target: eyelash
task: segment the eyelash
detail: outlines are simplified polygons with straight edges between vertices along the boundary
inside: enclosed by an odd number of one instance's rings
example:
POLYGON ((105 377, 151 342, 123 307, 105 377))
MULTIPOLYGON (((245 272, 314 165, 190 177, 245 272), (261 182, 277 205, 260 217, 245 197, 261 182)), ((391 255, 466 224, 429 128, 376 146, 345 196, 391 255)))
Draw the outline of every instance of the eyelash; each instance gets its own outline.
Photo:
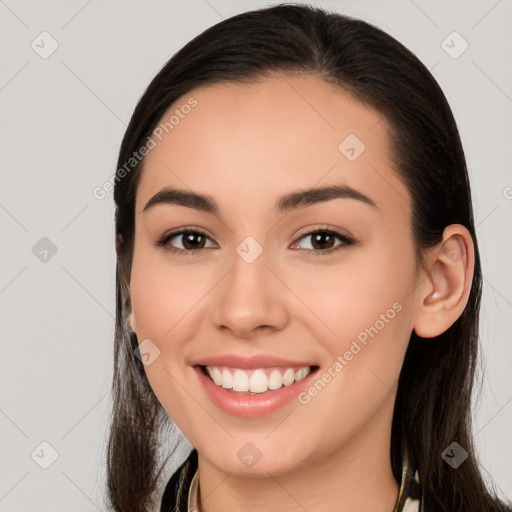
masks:
MULTIPOLYGON (((297 240, 297 242, 308 236, 320 233, 325 233, 341 240, 341 243, 327 250, 303 249, 308 254, 325 255, 330 254, 338 250, 352 245, 356 243, 354 239, 337 231, 330 228, 321 228, 302 234, 297 240)), ((198 229, 183 228, 179 230, 166 235, 165 235, 154 244, 158 247, 161 247, 170 252, 177 255, 192 255, 206 248, 190 249, 191 250, 177 248, 167 245, 171 239, 177 236, 185 234, 199 234, 207 238, 209 238, 207 234, 198 229)))

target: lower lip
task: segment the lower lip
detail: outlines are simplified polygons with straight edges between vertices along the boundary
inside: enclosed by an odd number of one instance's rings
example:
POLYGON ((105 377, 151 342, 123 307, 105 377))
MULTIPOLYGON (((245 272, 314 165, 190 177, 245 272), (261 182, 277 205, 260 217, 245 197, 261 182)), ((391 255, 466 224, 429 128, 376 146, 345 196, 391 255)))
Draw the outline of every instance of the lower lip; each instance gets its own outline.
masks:
POLYGON ((308 385, 311 378, 316 373, 318 369, 313 370, 303 379, 288 386, 283 386, 276 390, 269 390, 263 393, 253 394, 246 394, 239 392, 235 392, 217 385, 208 377, 205 374, 200 366, 195 366, 194 368, 207 394, 214 403, 222 410, 234 416, 245 417, 257 417, 271 413, 281 408, 290 402, 308 385))

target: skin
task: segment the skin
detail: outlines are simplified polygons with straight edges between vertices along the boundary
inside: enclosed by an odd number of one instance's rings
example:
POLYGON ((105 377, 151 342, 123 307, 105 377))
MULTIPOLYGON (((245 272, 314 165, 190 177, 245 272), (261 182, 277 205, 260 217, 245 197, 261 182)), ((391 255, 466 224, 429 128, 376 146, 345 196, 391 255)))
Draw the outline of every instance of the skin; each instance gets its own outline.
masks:
MULTIPOLYGON (((266 511, 393 511, 400 485, 393 478, 389 456, 392 413, 401 366, 412 330, 426 338, 441 334, 460 316, 468 299, 474 260, 471 236, 462 225, 447 226, 442 243, 425 253, 425 268, 416 265, 411 227, 411 203, 408 191, 397 175, 389 147, 386 121, 376 112, 358 102, 343 91, 314 76, 280 76, 249 85, 223 84, 198 88, 176 101, 164 118, 193 95, 199 104, 147 155, 136 196, 136 237, 129 290, 132 304, 130 322, 140 341, 150 339, 161 353, 145 370, 154 391, 166 411, 198 452, 201 511, 227 510, 266 511), (352 341, 398 301, 402 308, 322 390, 305 406, 295 400, 272 414, 257 418, 236 418, 222 411, 210 401, 190 364, 199 358, 225 353, 246 355, 270 354, 319 365, 321 374, 349 349, 352 341), (273 206, 282 195, 299 189, 345 184, 373 199, 376 208, 352 198, 338 198, 284 213, 276 213, 273 206), (159 205, 143 212, 148 199, 167 186, 208 194, 220 205, 218 216, 176 204, 159 205), (201 229, 207 236, 206 246, 196 254, 176 255, 154 243, 165 234, 184 226, 201 229), (328 227, 351 237, 357 242, 327 254, 312 254, 313 237, 304 235, 328 227), (351 162, 337 148, 348 134, 356 134, 367 148, 351 162), (252 236, 264 250, 250 265, 235 250, 248 235, 252 236), (236 455, 247 442, 253 443, 263 456, 249 469, 236 455)), ((176 236, 168 245, 183 249, 183 236, 176 236)), ((326 248, 342 243, 338 238, 326 248)))

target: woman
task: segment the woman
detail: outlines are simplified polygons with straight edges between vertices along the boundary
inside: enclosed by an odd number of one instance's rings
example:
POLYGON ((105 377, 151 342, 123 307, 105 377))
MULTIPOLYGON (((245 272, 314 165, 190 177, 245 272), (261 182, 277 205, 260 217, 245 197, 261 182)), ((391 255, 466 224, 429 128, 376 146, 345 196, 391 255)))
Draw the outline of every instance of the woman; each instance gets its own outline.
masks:
POLYGON ((470 403, 478 344, 478 320, 482 277, 464 154, 453 115, 436 81, 415 56, 389 35, 362 21, 302 5, 281 5, 232 17, 204 31, 171 58, 148 87, 135 110, 120 148, 114 195, 116 204, 117 308, 113 415, 108 449, 108 486, 110 503, 115 511, 228 510, 502 511, 509 510, 485 486, 472 444, 470 403), (162 467, 162 439, 174 423, 195 448, 166 486, 161 503, 154 502, 162 467))

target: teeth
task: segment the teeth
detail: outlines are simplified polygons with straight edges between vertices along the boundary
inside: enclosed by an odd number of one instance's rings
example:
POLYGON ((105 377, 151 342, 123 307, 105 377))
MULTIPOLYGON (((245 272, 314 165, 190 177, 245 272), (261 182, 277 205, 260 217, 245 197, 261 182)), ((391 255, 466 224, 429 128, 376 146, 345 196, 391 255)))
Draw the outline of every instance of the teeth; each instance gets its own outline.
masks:
POLYGON ((310 372, 310 367, 279 369, 259 369, 246 371, 241 369, 211 366, 206 366, 207 371, 215 384, 226 389, 231 389, 236 392, 242 392, 263 393, 269 390, 276 390, 283 386, 288 386, 305 378, 310 372))
POLYGON ((225 388, 230 389, 233 387, 233 377, 232 375, 227 369, 223 369, 222 374, 222 379, 221 386, 225 388))
POLYGON ((283 384, 281 373, 277 370, 273 370, 269 376, 268 379, 268 388, 272 390, 279 389, 283 384))
POLYGON ((232 384, 232 389, 235 391, 244 392, 249 391, 249 377, 244 371, 237 369, 233 375, 232 384))
POLYGON ((222 386, 222 374, 220 370, 218 368, 214 367, 210 373, 210 375, 215 383, 216 384, 220 386, 222 386))
MULTIPOLYGON (((261 393, 267 391, 268 387, 268 378, 265 373, 261 370, 256 370, 249 379, 249 391, 256 393, 261 393)), ((235 390, 237 389, 232 388, 235 390)), ((236 370, 239 371, 241 370, 236 370)))

